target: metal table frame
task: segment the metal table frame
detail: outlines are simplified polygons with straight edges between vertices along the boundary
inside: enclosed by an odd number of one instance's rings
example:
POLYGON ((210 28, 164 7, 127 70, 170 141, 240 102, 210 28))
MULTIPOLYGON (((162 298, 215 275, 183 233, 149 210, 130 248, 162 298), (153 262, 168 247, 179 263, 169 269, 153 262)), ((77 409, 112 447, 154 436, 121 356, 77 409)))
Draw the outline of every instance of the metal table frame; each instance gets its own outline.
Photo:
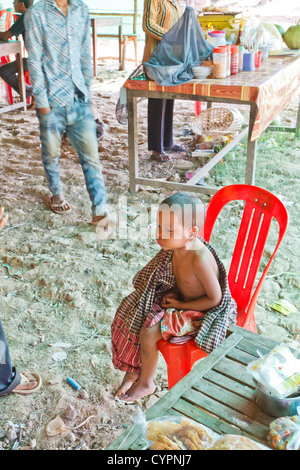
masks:
POLYGON ((0 57, 6 56, 12 54, 16 54, 16 58, 18 69, 18 76, 20 95, 20 102, 0 108, 0 114, 22 108, 27 112, 27 105, 25 87, 24 71, 23 66, 23 62, 22 43, 19 41, 7 41, 9 42, 0 41, 0 57))

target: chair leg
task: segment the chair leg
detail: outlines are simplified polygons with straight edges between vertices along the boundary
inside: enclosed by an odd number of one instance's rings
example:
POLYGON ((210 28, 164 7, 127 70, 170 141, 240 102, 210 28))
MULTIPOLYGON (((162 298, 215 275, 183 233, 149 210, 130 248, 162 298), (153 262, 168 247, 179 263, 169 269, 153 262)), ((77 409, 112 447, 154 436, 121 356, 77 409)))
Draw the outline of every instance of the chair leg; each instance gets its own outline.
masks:
POLYGON ((137 68, 138 64, 138 56, 137 41, 137 37, 134 37, 134 41, 135 55, 135 65, 137 68))
POLYGON ((10 86, 6 83, 5 84, 6 93, 8 104, 11 105, 13 104, 12 90, 10 86))
POLYGON ((127 45, 127 37, 124 37, 123 40, 123 48, 122 59, 121 70, 124 70, 125 68, 126 57, 127 45))

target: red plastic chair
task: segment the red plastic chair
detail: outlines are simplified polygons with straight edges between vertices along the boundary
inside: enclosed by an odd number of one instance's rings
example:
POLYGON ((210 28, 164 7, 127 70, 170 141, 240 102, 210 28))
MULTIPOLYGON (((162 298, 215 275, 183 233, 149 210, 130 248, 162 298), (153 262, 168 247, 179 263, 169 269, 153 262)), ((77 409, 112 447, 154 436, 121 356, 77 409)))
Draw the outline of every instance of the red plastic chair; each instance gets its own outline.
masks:
MULTIPOLYGON (((223 188, 215 194, 208 205, 206 218, 202 235, 205 240, 209 242, 216 219, 225 205, 232 201, 241 200, 245 202, 244 209, 228 275, 229 286, 233 297, 238 305, 237 325, 257 333, 255 321, 254 311, 258 296, 268 271, 288 226, 288 214, 284 205, 275 195, 261 188, 249 185, 232 185, 223 188), (256 288, 253 293, 253 288, 273 217, 277 221, 279 228, 278 240, 268 263, 264 270, 256 288)), ((158 343, 158 348, 166 360, 168 371, 169 389, 173 386, 190 371, 193 363, 208 354, 197 347, 194 341, 190 341, 182 345, 174 345, 161 339, 158 343)))
MULTIPOLYGON (((4 9, 0 11, 0 20, 4 15, 5 17, 5 31, 9 29, 11 26, 12 22, 12 18, 13 12, 11 8, 9 9, 4 9)), ((4 57, 0 57, 0 66, 5 64, 9 62, 9 56, 2 56, 4 57)), ((8 97, 9 90, 10 86, 5 83, 5 87, 7 96, 8 97)), ((2 92, 1 83, 0 86, 0 97, 2 97, 2 92)))
MULTIPOLYGON (((19 15, 15 14, 12 9, 8 9, 0 11, 0 19, 2 15, 6 15, 5 24, 5 31, 9 29, 12 25, 13 21, 15 22, 19 19, 19 15)), ((6 82, 5 85, 6 93, 8 104, 12 106, 13 102, 12 89, 6 82)), ((9 56, 5 56, 0 58, 0 66, 6 64, 11 61, 9 56)), ((26 84, 31 85, 30 77, 29 76, 29 72, 25 72, 24 75, 26 84)), ((31 105, 31 97, 27 97, 27 103, 31 105)), ((2 93, 1 86, 0 87, 0 97, 2 97, 2 93)), ((24 53, 25 51, 25 46, 24 48, 24 53)))

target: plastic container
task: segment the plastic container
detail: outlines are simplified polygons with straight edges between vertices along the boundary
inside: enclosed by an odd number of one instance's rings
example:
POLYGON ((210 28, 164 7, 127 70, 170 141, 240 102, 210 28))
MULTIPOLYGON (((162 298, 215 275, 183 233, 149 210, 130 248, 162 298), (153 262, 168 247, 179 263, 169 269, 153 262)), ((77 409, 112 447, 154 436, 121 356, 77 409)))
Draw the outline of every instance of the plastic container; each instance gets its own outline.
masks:
POLYGON ((227 68, 226 75, 229 76, 231 75, 231 46, 229 45, 226 46, 227 62, 227 68))
POLYGON ((216 31, 212 31, 208 32, 208 34, 207 41, 212 45, 215 47, 226 45, 225 32, 223 31, 214 30, 216 31))
POLYGON ((226 53, 223 48, 219 47, 220 48, 214 48, 213 51, 213 77, 217 79, 226 78, 226 53))
POLYGON ((234 75, 238 73, 239 61, 239 46, 235 45, 232 45, 231 48, 231 75, 234 75))
POLYGON ((262 52, 260 51, 259 51, 255 53, 255 67, 260 67, 261 65, 262 56, 262 52))
POLYGON ((225 45, 226 46, 222 45, 224 46, 219 46, 220 50, 221 48, 222 50, 225 55, 225 70, 226 76, 228 76, 227 72, 228 68, 228 61, 229 59, 227 53, 227 46, 225 45))
POLYGON ((243 63, 244 51, 244 47, 243 45, 239 45, 239 59, 238 70, 239 72, 243 71, 243 63))
POLYGON ((255 56, 254 52, 249 52, 251 53, 245 52, 244 51, 243 62, 243 71, 254 71, 255 69, 255 56))

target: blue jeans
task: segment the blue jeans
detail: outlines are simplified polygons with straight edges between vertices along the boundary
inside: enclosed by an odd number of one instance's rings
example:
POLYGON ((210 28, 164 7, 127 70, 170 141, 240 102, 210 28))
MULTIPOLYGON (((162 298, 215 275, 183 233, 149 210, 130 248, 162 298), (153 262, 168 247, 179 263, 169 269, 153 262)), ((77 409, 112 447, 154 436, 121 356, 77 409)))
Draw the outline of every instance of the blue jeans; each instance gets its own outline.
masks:
POLYGON ((6 340, 4 331, 2 326, 1 319, 0 322, 0 392, 7 388, 12 381, 14 376, 10 357, 8 345, 6 340))
POLYGON ((72 105, 52 108, 50 114, 42 115, 37 111, 38 118, 40 123, 40 136, 42 147, 42 159, 46 175, 52 195, 57 195, 63 192, 59 172, 59 163, 62 135, 65 130, 70 141, 77 153, 85 177, 86 185, 92 205, 93 216, 104 215, 107 211, 107 196, 102 171, 102 166, 99 160, 97 136, 96 135, 96 126, 90 105, 90 103, 85 103, 75 95, 75 100, 72 105))

